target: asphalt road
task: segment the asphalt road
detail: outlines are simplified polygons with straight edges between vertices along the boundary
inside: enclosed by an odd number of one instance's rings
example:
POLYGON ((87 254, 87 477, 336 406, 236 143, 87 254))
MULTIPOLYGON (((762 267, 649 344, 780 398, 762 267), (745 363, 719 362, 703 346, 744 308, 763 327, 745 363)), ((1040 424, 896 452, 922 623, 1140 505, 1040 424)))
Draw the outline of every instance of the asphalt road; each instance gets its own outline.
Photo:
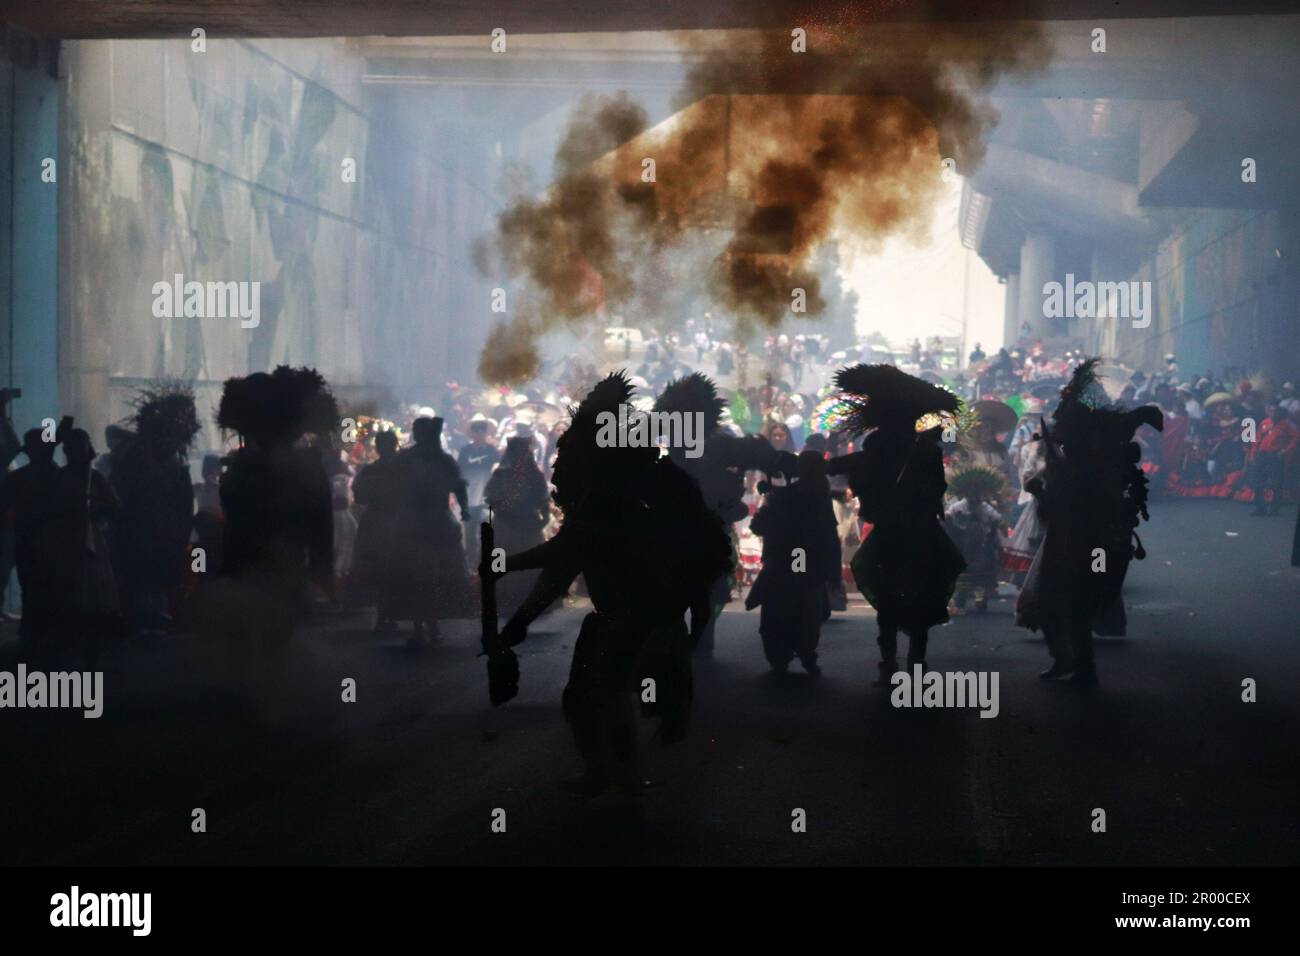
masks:
MULTIPOLYGON (((408 652, 401 638, 373 636, 363 613, 322 620, 294 637, 291 667, 253 716, 226 680, 221 645, 185 635, 148 648, 121 648, 105 660, 105 716, 89 721, 74 712, 0 710, 0 865, 29 864, 1019 864, 1178 865, 1297 864, 1300 779, 1297 624, 1300 570, 1288 566, 1294 514, 1254 519, 1240 503, 1158 501, 1144 537, 1150 556, 1129 573, 1129 638, 1099 641, 1100 687, 1087 689, 1036 680, 1048 658, 1041 640, 1012 626, 1012 600, 994 602, 986 616, 964 615, 932 634, 929 664, 934 669, 997 671, 1001 712, 982 720, 977 710, 891 709, 886 690, 871 687, 875 657, 873 615, 859 600, 825 626, 821 678, 770 675, 757 637, 757 616, 732 605, 720 622, 716 658, 697 668, 697 702, 690 740, 671 749, 647 748, 647 770, 665 784, 647 792, 640 809, 592 807, 555 786, 580 768, 558 705, 582 606, 544 617, 523 647, 521 696, 498 711, 488 705, 475 621, 453 622, 429 651, 408 652), (1244 678, 1257 680, 1257 703, 1241 701, 1244 678), (341 702, 343 679, 356 680, 357 702, 341 702), (206 833, 191 832, 193 808, 206 812, 206 833), (791 831, 796 808, 806 813, 806 832, 791 831), (1092 830, 1096 808, 1106 811, 1106 832, 1092 830), (496 809, 505 810, 505 832, 492 831, 496 809)), ((13 669, 15 647, 0 635, 0 668, 13 669)))

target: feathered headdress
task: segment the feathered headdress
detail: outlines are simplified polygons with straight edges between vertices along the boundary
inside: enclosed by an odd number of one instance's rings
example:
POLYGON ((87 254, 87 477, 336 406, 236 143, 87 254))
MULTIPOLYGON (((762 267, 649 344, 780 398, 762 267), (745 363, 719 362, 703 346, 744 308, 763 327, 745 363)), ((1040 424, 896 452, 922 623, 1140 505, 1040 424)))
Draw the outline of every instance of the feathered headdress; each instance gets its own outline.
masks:
POLYGON ((618 415, 620 405, 630 405, 634 390, 628 379, 626 370, 621 369, 611 373, 597 383, 577 406, 571 406, 569 410, 571 421, 560 442, 595 447, 595 439, 599 426, 598 418, 604 411, 618 415))
POLYGON ((1100 358, 1096 357, 1086 360, 1076 367, 1069 382, 1060 390, 1060 406, 1065 406, 1078 404, 1090 408, 1104 407, 1107 403, 1106 395, 1097 374, 1097 367, 1100 363, 1100 358))
POLYGON ((655 402, 654 410, 660 412, 681 412, 685 414, 701 413, 704 417, 704 436, 711 436, 718 428, 727 404, 718 394, 716 384, 701 372, 694 372, 669 383, 655 402))
POLYGON ((959 397, 945 389, 903 372, 892 365, 882 364, 860 364, 840 369, 835 376, 835 386, 846 395, 845 400, 851 406, 844 428, 849 432, 860 433, 888 422, 913 424, 925 414, 943 412, 956 413, 960 405, 959 397))
POLYGON ((609 375, 596 384, 579 405, 570 409, 571 419, 569 427, 557 442, 557 454, 552 473, 556 502, 564 509, 575 507, 598 485, 615 491, 632 489, 640 467, 653 464, 658 455, 658 448, 628 448, 613 444, 602 445, 598 440, 604 413, 618 417, 620 405, 631 405, 633 390, 624 370, 609 375))
POLYGON ((271 373, 255 373, 242 378, 231 378, 225 382, 216 420, 221 427, 266 441, 284 440, 291 441, 308 432, 319 434, 331 431, 339 426, 338 406, 323 377, 314 368, 279 366, 271 373))
POLYGON ((1061 389, 1061 399, 1054 414, 1058 439, 1068 446, 1072 440, 1077 443, 1087 434, 1105 434, 1105 440, 1112 442, 1129 442, 1140 425, 1147 424, 1159 431, 1163 426, 1163 415, 1156 406, 1146 405, 1126 411, 1121 406, 1110 403, 1096 373, 1100 358, 1091 358, 1080 364, 1075 370, 1070 381, 1061 389))
POLYGON ((135 412, 130 421, 140 440, 162 452, 179 454, 188 450, 201 427, 197 413, 193 391, 189 385, 175 380, 163 380, 139 389, 133 402, 135 412))

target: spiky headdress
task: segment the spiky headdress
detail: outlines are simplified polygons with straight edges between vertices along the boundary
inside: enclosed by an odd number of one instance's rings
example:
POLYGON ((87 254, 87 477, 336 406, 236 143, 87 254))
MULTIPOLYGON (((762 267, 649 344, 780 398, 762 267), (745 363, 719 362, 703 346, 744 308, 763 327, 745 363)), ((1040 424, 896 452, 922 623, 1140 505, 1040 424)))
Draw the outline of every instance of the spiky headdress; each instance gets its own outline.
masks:
POLYGON ((718 394, 716 384, 701 372, 695 372, 671 382, 666 386, 654 404, 654 410, 661 412, 681 412, 687 414, 701 413, 704 417, 704 436, 709 437, 717 430, 727 404, 718 394))
POLYGON ((860 364, 840 369, 834 379, 836 387, 845 394, 851 408, 844 428, 851 433, 860 433, 888 422, 912 424, 927 413, 943 412, 956 413, 960 403, 957 395, 887 364, 860 364))
POLYGON ((339 426, 338 406, 323 377, 314 368, 279 366, 271 373, 254 373, 246 377, 228 379, 224 386, 217 417, 219 426, 266 441, 292 441, 307 432, 322 434, 339 426))
POLYGON ((598 487, 613 491, 630 490, 635 486, 639 468, 652 466, 659 453, 655 448, 602 447, 597 441, 603 412, 618 416, 620 405, 631 405, 633 390, 624 370, 609 375, 596 384, 578 406, 570 408, 571 420, 569 427, 557 442, 557 454, 552 473, 556 502, 565 510, 582 502, 587 493, 598 487))
MULTIPOLYGON (((1061 401, 1054 414, 1054 424, 1050 429, 1044 422, 1043 435, 1047 460, 1049 489, 1055 482, 1069 486, 1071 473, 1080 476, 1091 492, 1097 491, 1093 477, 1105 468, 1119 468, 1122 491, 1110 489, 1111 494, 1123 494, 1126 508, 1131 509, 1131 526, 1136 529, 1139 517, 1147 519, 1148 480, 1139 466, 1140 448, 1133 440, 1136 431, 1143 423, 1162 431, 1163 416, 1159 408, 1147 404, 1128 411, 1106 402, 1095 372, 1099 359, 1093 358, 1081 363, 1061 393, 1061 401), (1058 445, 1064 445, 1065 457, 1061 456, 1058 445)), ((1145 554, 1138 540, 1132 555, 1140 559, 1145 554)))
POLYGON ((571 420, 568 428, 560 440, 560 445, 595 447, 595 440, 599 425, 598 418, 602 412, 611 412, 617 416, 620 405, 630 404, 634 390, 627 377, 626 370, 621 369, 608 375, 594 386, 577 406, 570 406, 569 411, 571 420))
POLYGON ((1069 382, 1061 388, 1060 401, 1062 407, 1080 405, 1089 408, 1103 407, 1107 404, 1104 391, 1098 378, 1096 370, 1101 358, 1095 357, 1086 360, 1076 367, 1069 382))
POLYGON ((201 427, 196 409, 193 391, 188 384, 174 380, 163 380, 149 385, 139 390, 133 402, 135 412, 129 423, 142 441, 164 454, 179 454, 188 450, 201 427))

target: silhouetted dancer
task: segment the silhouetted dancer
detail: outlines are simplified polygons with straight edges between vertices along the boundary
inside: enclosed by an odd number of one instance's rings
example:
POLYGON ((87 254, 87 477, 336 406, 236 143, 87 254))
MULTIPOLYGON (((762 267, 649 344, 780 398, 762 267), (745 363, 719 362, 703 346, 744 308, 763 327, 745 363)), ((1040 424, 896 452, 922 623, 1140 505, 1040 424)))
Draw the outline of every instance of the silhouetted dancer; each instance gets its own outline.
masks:
POLYGON ((135 401, 134 436, 121 436, 113 453, 110 479, 121 507, 112 531, 114 562, 130 633, 147 637, 160 635, 170 620, 169 610, 189 558, 188 545, 193 526, 194 492, 188 465, 188 451, 200 427, 192 391, 173 383, 163 383, 141 390, 135 401))
POLYGON ((66 462, 55 477, 51 506, 50 528, 57 544, 52 583, 59 599, 57 636, 59 644, 80 646, 92 668, 97 664, 102 643, 116 627, 119 610, 118 595, 106 533, 107 526, 118 510, 118 502, 107 478, 91 467, 97 454, 85 429, 74 428, 67 432, 63 442, 66 462))
POLYGON ((805 451, 797 457, 786 453, 776 470, 789 482, 783 486, 759 484, 767 499, 751 521, 750 530, 763 539, 762 568, 747 598, 746 608, 761 607, 760 629, 765 655, 774 672, 784 673, 796 655, 807 673, 818 676, 817 651, 822 624, 830 617, 830 589, 841 574, 840 544, 824 459, 817 451, 805 451))
MULTIPOLYGON (((738 438, 720 430, 725 403, 718 395, 715 383, 704 375, 696 372, 670 382, 655 402, 654 411, 694 416, 702 425, 696 438, 700 445, 692 450, 683 443, 669 443, 668 453, 673 462, 697 481, 705 504, 732 536, 733 556, 737 548, 731 526, 749 515, 744 499, 744 470, 769 466, 775 459, 775 453, 765 438, 738 438)), ((731 598, 735 578, 729 572, 713 582, 710 592, 711 615, 697 645, 697 654, 707 658, 712 656, 717 618, 731 598)))
POLYGON ((399 525, 399 549, 402 556, 394 570, 394 587, 391 613, 396 620, 412 620, 413 627, 410 645, 416 647, 425 645, 438 634, 438 618, 464 616, 471 612, 462 530, 449 505, 454 495, 463 521, 473 520, 468 507, 466 484, 453 457, 441 448, 442 418, 421 417, 412 426, 412 446, 398 454, 404 513, 399 525))
POLYGON ((216 573, 220 570, 224 519, 220 498, 220 480, 224 465, 222 457, 216 454, 206 454, 201 465, 201 482, 194 486, 195 510, 193 521, 197 548, 202 549, 205 560, 205 573, 216 573))
POLYGON ((231 643, 241 675, 263 682, 273 691, 290 635, 310 605, 313 584, 318 574, 320 542, 332 536, 330 489, 318 452, 294 445, 305 433, 339 428, 338 408, 322 377, 314 369, 280 366, 273 372, 226 380, 218 412, 218 424, 241 435, 242 446, 228 457, 219 492, 225 520, 220 584, 202 619, 231 643))
POLYGON ((373 603, 376 608, 375 632, 391 632, 398 626, 393 615, 394 584, 398 563, 404 559, 398 548, 399 530, 405 503, 396 431, 378 431, 373 439, 378 458, 361 469, 353 483, 353 498, 362 509, 358 527, 353 568, 354 600, 362 604, 373 603))
MULTIPOLYGON (((550 488, 534 458, 532 440, 526 437, 514 437, 507 440, 507 447, 499 465, 486 484, 484 499, 492 514, 496 546, 510 553, 518 553, 541 544, 543 540, 542 532, 549 518, 550 488)), ((500 586, 497 593, 498 607, 506 614, 512 613, 520 604, 536 582, 538 571, 516 574, 500 586)))
POLYGON ((1098 358, 1081 363, 1062 392, 1052 428, 1042 427, 1046 466, 1043 474, 1025 486, 1035 495, 1046 531, 1017 603, 1017 623, 1032 630, 1042 629, 1054 662, 1041 676, 1047 680, 1068 675, 1077 683, 1096 683, 1097 677, 1093 651, 1093 630, 1106 635, 1124 635, 1126 628, 1121 590, 1130 561, 1146 557, 1135 529, 1147 515, 1147 478, 1139 466, 1140 449, 1132 436, 1145 423, 1161 431, 1164 417, 1156 406, 1143 406, 1127 412, 1109 404, 1095 374, 1098 358))
POLYGON ((53 460, 57 441, 43 441, 43 429, 33 428, 24 433, 21 452, 27 457, 27 464, 5 474, 0 489, 0 507, 14 515, 14 563, 21 591, 22 613, 19 634, 24 644, 35 645, 50 631, 53 615, 59 603, 53 572, 56 550, 51 526, 53 489, 59 469, 53 460))
POLYGON ((925 664, 929 629, 948 620, 947 606, 965 562, 941 526, 945 486, 938 426, 918 434, 917 421, 927 414, 957 411, 957 396, 887 365, 858 365, 839 370, 835 382, 852 408, 844 428, 851 434, 867 432, 860 451, 831 460, 827 473, 847 475, 852 493, 858 498, 860 517, 874 526, 850 563, 857 585, 877 612, 881 656, 879 682, 886 687, 897 668, 897 634, 900 629, 909 636, 908 667, 925 664))
MULTIPOLYGON (((565 784, 572 791, 593 796, 613 788, 620 797, 637 793, 642 785, 637 744, 636 710, 637 694, 660 719, 658 734, 664 744, 681 739, 686 731, 692 693, 690 651, 711 616, 709 593, 713 582, 730 568, 730 548, 720 522, 705 506, 697 484, 669 458, 657 459, 657 448, 602 446, 597 441, 600 413, 618 414, 619 406, 630 402, 632 389, 621 372, 603 379, 573 412, 571 425, 560 440, 553 475, 554 499, 564 513, 564 524, 553 538, 534 549, 505 557, 507 572, 541 568, 538 584, 496 638, 501 649, 525 639, 528 625, 582 573, 594 608, 583 621, 563 699, 565 713, 587 768, 582 776, 565 784), (691 610, 690 632, 683 618, 691 610)), ((491 575, 490 556, 485 556, 479 573, 491 575)))

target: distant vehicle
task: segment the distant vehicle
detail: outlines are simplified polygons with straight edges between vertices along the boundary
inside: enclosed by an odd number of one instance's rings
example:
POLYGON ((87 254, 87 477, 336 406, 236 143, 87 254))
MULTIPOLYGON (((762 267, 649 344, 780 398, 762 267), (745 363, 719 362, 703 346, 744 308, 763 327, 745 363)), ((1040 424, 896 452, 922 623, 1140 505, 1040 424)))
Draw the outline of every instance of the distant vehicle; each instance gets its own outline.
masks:
POLYGON ((862 343, 855 346, 832 353, 830 357, 832 362, 839 362, 896 365, 895 355, 886 348, 868 343, 862 343))
POLYGON ((645 344, 641 330, 637 328, 627 327, 610 327, 605 329, 604 348, 607 357, 617 360, 630 356, 639 356, 645 352, 645 344))

